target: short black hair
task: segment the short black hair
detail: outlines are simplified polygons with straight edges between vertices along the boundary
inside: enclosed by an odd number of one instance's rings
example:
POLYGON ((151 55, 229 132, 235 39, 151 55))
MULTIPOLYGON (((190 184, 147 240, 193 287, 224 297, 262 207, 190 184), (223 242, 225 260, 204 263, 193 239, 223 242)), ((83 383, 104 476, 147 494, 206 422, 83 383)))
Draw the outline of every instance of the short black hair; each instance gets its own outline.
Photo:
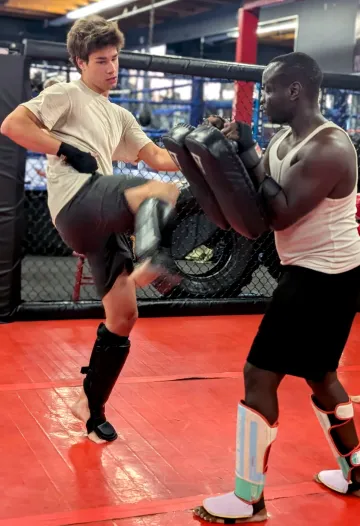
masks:
POLYGON ((282 65, 280 74, 285 76, 287 82, 293 82, 297 81, 300 82, 310 97, 317 98, 319 95, 320 88, 323 80, 323 73, 317 62, 307 54, 299 52, 292 52, 292 53, 281 55, 273 59, 270 63, 278 63, 282 65))

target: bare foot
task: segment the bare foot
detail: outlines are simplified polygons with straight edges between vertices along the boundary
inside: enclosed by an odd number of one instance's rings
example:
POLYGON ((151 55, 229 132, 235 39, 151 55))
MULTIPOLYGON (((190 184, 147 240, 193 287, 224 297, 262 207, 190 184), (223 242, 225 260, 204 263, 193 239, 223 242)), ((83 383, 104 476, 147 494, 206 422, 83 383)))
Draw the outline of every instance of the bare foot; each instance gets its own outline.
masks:
MULTIPOLYGON (((79 398, 72 407, 71 410, 74 417, 82 421, 85 425, 90 417, 90 414, 87 397, 83 388, 79 398)), ((102 444, 107 442, 101 439, 97 436, 95 432, 91 432, 88 436, 90 440, 97 444, 102 444)))

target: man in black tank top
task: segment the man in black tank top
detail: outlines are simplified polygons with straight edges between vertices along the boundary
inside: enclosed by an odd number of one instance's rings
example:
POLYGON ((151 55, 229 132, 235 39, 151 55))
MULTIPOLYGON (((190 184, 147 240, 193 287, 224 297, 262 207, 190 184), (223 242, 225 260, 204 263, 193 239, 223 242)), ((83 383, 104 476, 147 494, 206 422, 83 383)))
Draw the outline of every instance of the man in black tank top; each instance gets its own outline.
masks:
MULTIPOLYGON (((338 379, 337 369, 356 314, 360 288, 360 250, 354 238, 355 249, 347 260, 346 269, 337 267, 336 245, 328 250, 324 270, 299 263, 285 264, 281 278, 252 345, 244 370, 245 396, 238 407, 235 490, 231 493, 207 499, 195 511, 196 515, 209 522, 228 523, 257 522, 267 519, 264 491, 270 449, 277 436, 279 413, 277 391, 286 374, 303 378, 312 390, 311 404, 339 465, 339 470, 320 472, 315 479, 337 493, 360 495, 360 446, 354 423, 354 412, 351 400, 338 379)), ((335 127, 326 127, 307 141, 281 173, 281 181, 271 172, 268 153, 285 131, 279 131, 272 140, 262 162, 254 174, 262 190, 272 228, 276 235, 292 232, 292 243, 302 238, 302 228, 310 214, 315 225, 320 219, 320 210, 326 200, 336 205, 341 200, 352 200, 355 212, 357 175, 356 155, 349 139, 343 131, 335 127)), ((263 105, 271 122, 290 126, 290 131, 276 150, 279 163, 299 144, 326 122, 318 107, 322 73, 316 61, 301 52, 275 58, 263 73, 263 105)), ((241 133, 247 125, 243 123, 233 123, 222 130, 228 138, 241 142, 241 133)), ((340 241, 352 228, 350 219, 344 232, 337 230, 337 237, 340 241)), ((358 236, 355 216, 351 236, 358 236)), ((322 240, 313 239, 314 244, 322 240)), ((343 218, 335 217, 340 223, 343 218)))

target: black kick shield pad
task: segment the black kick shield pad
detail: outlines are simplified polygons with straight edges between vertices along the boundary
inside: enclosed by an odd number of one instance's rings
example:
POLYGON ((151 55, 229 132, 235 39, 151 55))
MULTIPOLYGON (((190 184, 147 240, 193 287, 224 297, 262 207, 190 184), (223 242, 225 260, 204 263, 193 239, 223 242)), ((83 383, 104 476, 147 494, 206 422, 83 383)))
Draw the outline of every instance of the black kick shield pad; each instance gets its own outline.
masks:
POLYGON ((264 210, 262 209, 258 193, 252 180, 238 154, 236 143, 227 139, 215 126, 201 125, 186 136, 185 143, 196 163, 200 167, 204 177, 214 193, 224 215, 233 229, 245 237, 254 240, 269 229, 264 210))
POLYGON ((186 136, 195 129, 193 126, 180 124, 163 136, 163 142, 165 147, 174 161, 179 167, 179 168, 188 182, 195 198, 207 217, 211 221, 223 230, 229 230, 230 226, 223 213, 212 190, 209 186, 200 170, 185 145, 186 136))

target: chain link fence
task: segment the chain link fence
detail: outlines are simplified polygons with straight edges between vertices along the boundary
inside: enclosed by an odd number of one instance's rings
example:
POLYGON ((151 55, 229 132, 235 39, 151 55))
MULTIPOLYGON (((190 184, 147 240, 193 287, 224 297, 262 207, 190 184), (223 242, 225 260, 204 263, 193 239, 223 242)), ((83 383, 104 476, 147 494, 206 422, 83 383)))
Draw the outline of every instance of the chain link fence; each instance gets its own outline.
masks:
MULTIPOLYGON (((151 286, 138 291, 138 299, 142 302, 168 301, 182 304, 194 300, 205 302, 222 300, 248 302, 271 297, 280 274, 281 268, 272 233, 265 234, 255 241, 247 239, 232 231, 226 232, 219 229, 206 218, 193 200, 185 198, 185 193, 180 200, 176 225, 172 235, 172 255, 184 280, 165 297, 151 286)), ((161 146, 161 136, 179 122, 197 125, 210 114, 218 114, 229 119, 235 113, 252 124, 254 136, 264 150, 277 128, 267 122, 260 105, 261 84, 251 78, 237 83, 232 80, 150 72, 133 69, 122 69, 119 76, 119 85, 111 94, 111 100, 132 112, 148 135, 161 146), (234 108, 233 101, 237 91, 238 106, 234 108)), ((25 178, 25 203, 26 231, 23 242, 22 279, 22 299, 23 303, 40 302, 72 302, 76 305, 82 302, 98 300, 86 260, 76 255, 63 243, 51 221, 47 207, 46 158, 28 151, 25 178)), ((349 90, 345 84, 342 89, 326 88, 322 91, 321 106, 324 115, 346 129, 353 138, 357 147, 360 142, 358 127, 360 91, 349 90)), ((77 73, 66 65, 47 63, 34 64, 31 68, 33 97, 44 88, 44 83, 51 77, 64 83, 77 77, 77 73)), ((141 176, 150 179, 181 182, 186 189, 186 182, 180 172, 175 174, 156 172, 143 163, 135 166, 120 162, 114 164, 114 175, 121 177, 141 176)))

